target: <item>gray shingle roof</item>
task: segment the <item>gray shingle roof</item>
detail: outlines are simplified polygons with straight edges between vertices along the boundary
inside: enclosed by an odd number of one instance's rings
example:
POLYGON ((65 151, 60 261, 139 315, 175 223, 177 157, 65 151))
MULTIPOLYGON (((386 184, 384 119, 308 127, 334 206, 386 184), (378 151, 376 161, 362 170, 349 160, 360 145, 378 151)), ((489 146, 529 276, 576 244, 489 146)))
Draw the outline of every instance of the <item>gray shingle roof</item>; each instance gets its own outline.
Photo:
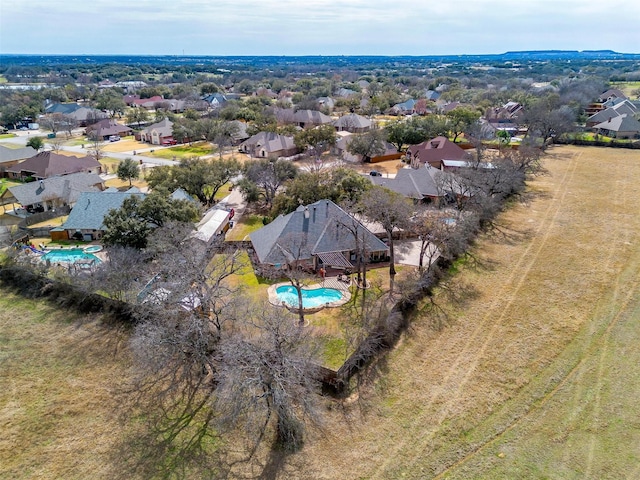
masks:
POLYGON ((138 189, 131 189, 125 192, 114 192, 110 191, 98 192, 85 192, 80 195, 66 222, 64 223, 63 228, 67 230, 77 229, 104 230, 103 224, 104 218, 112 209, 117 209, 121 207, 125 199, 133 195, 137 196, 142 200, 145 196, 145 194, 140 193, 138 189))
POLYGON ((103 181, 98 175, 86 173, 76 173, 71 175, 58 176, 45 179, 40 182, 33 182, 9 187, 8 190, 16 199, 21 205, 30 205, 49 200, 59 199, 69 204, 74 204, 83 192, 96 191, 100 191, 103 181))
POLYGON ((435 176, 439 170, 431 167, 423 167, 418 169, 408 168, 400 169, 394 178, 388 178, 377 176, 370 176, 372 183, 385 187, 409 198, 422 200, 425 197, 441 197, 435 181, 435 176))
POLYGON ((359 129, 366 128, 370 128, 372 124, 371 120, 356 114, 351 114, 345 115, 334 121, 333 125, 339 128, 349 129, 350 128, 359 129))
POLYGON ((26 159, 31 157, 37 154, 37 151, 31 147, 14 148, 10 148, 0 145, 0 163, 10 162, 13 161, 26 159))
POLYGON ((619 132, 636 132, 640 133, 640 123, 631 116, 627 114, 623 114, 606 121, 598 124, 593 128, 604 129, 619 132))
MULTIPOLYGON (((287 215, 277 217, 274 221, 262 228, 250 234, 250 238, 260 263, 275 265, 283 264, 293 259, 288 255, 292 243, 300 243, 301 237, 305 239, 301 254, 298 259, 303 260, 320 253, 350 251, 355 249, 355 241, 352 234, 345 229, 340 227, 341 223, 351 225, 353 221, 347 213, 334 203, 329 200, 321 200, 305 207, 301 206, 295 211, 287 215), (305 213, 309 214, 307 219, 305 213)), ((387 246, 359 222, 357 229, 364 234, 368 251, 387 251, 387 246)))

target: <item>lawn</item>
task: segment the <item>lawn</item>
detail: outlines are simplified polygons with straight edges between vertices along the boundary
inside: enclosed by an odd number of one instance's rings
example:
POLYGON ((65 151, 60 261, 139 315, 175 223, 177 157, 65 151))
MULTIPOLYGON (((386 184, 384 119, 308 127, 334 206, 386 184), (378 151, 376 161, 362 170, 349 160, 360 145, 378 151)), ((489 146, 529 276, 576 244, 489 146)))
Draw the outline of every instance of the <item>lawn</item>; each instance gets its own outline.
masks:
POLYGON ((0 477, 15 479, 49 478, 82 479, 115 479, 115 449, 122 436, 122 427, 116 419, 118 408, 118 390, 122 388, 127 358, 123 335, 101 324, 98 318, 81 317, 43 302, 25 300, 2 288, 0 298, 0 330, 0 421, 3 433, 0 437, 0 477))
POLYGON ((244 214, 238 222, 235 222, 233 228, 228 231, 225 237, 228 240, 237 241, 244 240, 246 236, 264 226, 261 215, 248 214, 244 214))
POLYGON ((3 139, 16 137, 16 134, 10 133, 6 133, 4 134, 0 134, 0 139, 3 139))
POLYGON ((179 160, 184 158, 199 157, 212 154, 212 145, 208 142, 197 142, 190 145, 183 145, 167 148, 159 149, 144 154, 154 157, 172 160, 179 160))
POLYGON ((8 180, 6 178, 2 178, 1 180, 0 178, 0 195, 4 193, 7 188, 12 186, 21 185, 19 184, 21 183, 8 180))

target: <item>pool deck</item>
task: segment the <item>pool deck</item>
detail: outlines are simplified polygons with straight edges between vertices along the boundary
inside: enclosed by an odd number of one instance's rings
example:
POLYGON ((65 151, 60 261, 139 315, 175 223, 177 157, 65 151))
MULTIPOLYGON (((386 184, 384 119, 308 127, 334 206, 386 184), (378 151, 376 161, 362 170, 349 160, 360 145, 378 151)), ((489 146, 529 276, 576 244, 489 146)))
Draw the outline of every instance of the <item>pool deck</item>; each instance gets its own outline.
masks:
MULTIPOLYGON (((351 296, 349 289, 349 285, 344 282, 339 281, 335 278, 326 278, 323 282, 302 287, 305 290, 311 290, 323 288, 330 288, 340 291, 342 295, 341 299, 333 302, 328 302, 321 306, 309 308, 304 308, 304 313, 314 313, 326 308, 332 308, 342 306, 350 300, 351 296)), ((279 299, 276 292, 276 288, 283 286, 292 286, 291 282, 282 282, 268 287, 268 298, 270 303, 275 306, 284 307, 295 312, 299 309, 289 305, 279 299)))

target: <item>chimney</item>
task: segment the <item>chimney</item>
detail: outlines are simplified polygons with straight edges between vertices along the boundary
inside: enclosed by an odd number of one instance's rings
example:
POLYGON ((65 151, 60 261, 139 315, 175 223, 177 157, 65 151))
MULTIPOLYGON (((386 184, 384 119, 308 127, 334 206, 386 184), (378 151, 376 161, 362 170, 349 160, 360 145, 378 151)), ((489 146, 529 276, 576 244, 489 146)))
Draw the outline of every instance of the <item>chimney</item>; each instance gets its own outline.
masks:
POLYGON ((42 189, 44 189, 44 183, 42 179, 39 182, 41 190, 42 189))

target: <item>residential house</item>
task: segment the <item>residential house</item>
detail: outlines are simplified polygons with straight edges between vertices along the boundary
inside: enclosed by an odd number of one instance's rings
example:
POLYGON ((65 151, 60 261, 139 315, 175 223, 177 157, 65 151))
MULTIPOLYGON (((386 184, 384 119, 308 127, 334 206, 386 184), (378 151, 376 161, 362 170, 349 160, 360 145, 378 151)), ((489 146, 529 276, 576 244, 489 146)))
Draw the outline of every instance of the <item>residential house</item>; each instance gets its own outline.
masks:
POLYGON ((613 98, 617 98, 626 99, 628 98, 621 90, 617 89, 610 89, 598 96, 598 101, 601 102, 605 102, 610 99, 613 98))
POLYGON ((0 145, 0 176, 5 176, 7 169, 14 166, 21 161, 31 157, 37 154, 37 151, 31 147, 14 148, 10 148, 0 145))
POLYGON ((345 98, 349 98, 357 95, 359 93, 351 89, 345 88, 339 88, 334 94, 338 97, 345 98))
POLYGON ((201 205, 200 202, 195 199, 190 195, 183 189, 179 187, 170 195, 170 199, 175 201, 178 200, 185 200, 189 202, 193 203, 199 207, 200 209, 201 205))
POLYGON ((104 182, 99 175, 88 173, 74 173, 67 175, 51 177, 42 180, 8 187, 0 196, 0 203, 4 205, 14 203, 20 204, 28 211, 46 211, 61 207, 73 206, 82 192, 100 191, 104 190, 104 182))
POLYGON ((439 92, 432 90, 426 90, 425 93, 425 98, 434 102, 438 100, 439 99, 441 95, 439 92))
POLYGON ((315 110, 298 110, 293 114, 293 119, 294 123, 303 128, 309 128, 322 125, 329 124, 333 121, 333 119, 319 111, 315 110))
POLYGON ((213 93, 203 97, 202 100, 206 102, 209 106, 211 108, 215 110, 223 107, 227 104, 228 100, 227 96, 223 94, 219 93, 213 93))
POLYGON ((126 199, 132 196, 137 196, 142 200, 146 196, 138 189, 133 187, 125 192, 121 192, 114 188, 110 188, 100 192, 85 192, 81 193, 62 228, 65 230, 69 239, 75 236, 81 235, 83 240, 90 241, 102 238, 105 230, 104 219, 108 213, 112 210, 120 208, 126 199))
MULTIPOLYGON (((339 135, 338 139, 332 149, 332 153, 340 157, 345 161, 353 163, 361 163, 363 160, 361 155, 354 155, 348 152, 348 146, 353 137, 352 133, 345 135, 339 135)), ((374 163, 401 158, 402 154, 398 151, 396 147, 388 142, 385 142, 385 151, 380 155, 373 157, 369 160, 369 163, 374 163)), ((347 132, 338 132, 342 134, 347 132)))
POLYGON ((247 124, 239 120, 234 120, 230 122, 233 129, 232 139, 235 146, 236 145, 248 139, 250 136, 247 132, 247 124))
POLYGON ((124 95, 123 100, 128 106, 135 107, 139 107, 144 108, 150 110, 156 108, 156 105, 165 102, 165 99, 161 96, 153 96, 149 98, 142 98, 138 95, 124 95))
POLYGON ((483 122, 482 121, 481 130, 483 138, 496 138, 498 132, 503 131, 508 132, 510 136, 514 136, 518 134, 519 130, 519 125, 508 119, 490 119, 483 122))
POLYGON ((286 109, 280 108, 274 109, 274 114, 279 124, 293 124, 301 128, 311 128, 317 126, 331 123, 333 119, 319 111, 315 110, 305 110, 303 109, 295 111, 291 108, 286 109))
POLYGON ((332 122, 338 131, 347 131, 353 133, 362 133, 366 132, 370 130, 372 126, 372 122, 371 120, 357 114, 352 113, 343 116, 332 122))
POLYGON ((411 99, 407 100, 407 101, 393 105, 389 110, 388 113, 392 115, 410 115, 415 113, 416 100, 411 99))
POLYGON ((81 172, 99 174, 103 171, 100 163, 90 156, 81 157, 61 155, 48 150, 47 152, 42 152, 11 167, 7 168, 6 172, 10 178, 26 179, 31 177, 37 180, 43 179, 55 176, 64 175, 81 172))
POLYGON ((487 120, 496 119, 503 119, 516 120, 524 114, 524 107, 520 103, 511 101, 505 104, 501 107, 489 108, 485 113, 485 117, 487 120))
POLYGON ((625 114, 632 116, 639 112, 639 109, 631 102, 627 99, 613 102, 607 102, 610 106, 588 117, 586 121, 586 128, 592 128, 601 123, 606 122, 620 115, 625 114))
POLYGON ((120 124, 114 119, 104 119, 88 126, 85 130, 87 136, 92 139, 108 140, 112 136, 118 136, 122 137, 132 135, 133 130, 128 126, 120 124))
POLYGON ((88 107, 75 103, 51 103, 45 106, 45 115, 62 115, 69 118, 76 124, 80 126, 85 126, 89 123, 93 123, 96 119, 107 118, 107 114, 96 109, 88 107))
POLYGON ((241 143, 239 147, 240 151, 256 158, 269 158, 286 157, 294 155, 299 152, 294 142, 294 138, 289 136, 281 135, 271 132, 260 132, 241 143))
POLYGON ((388 247, 361 223, 356 220, 330 200, 322 200, 306 206, 301 206, 294 212, 279 216, 267 225, 249 235, 257 261, 261 266, 304 268, 317 271, 320 267, 331 268, 351 269, 355 261, 358 246, 351 230, 354 227, 360 240, 364 245, 370 262, 383 261, 388 258, 388 247))
POLYGON ((640 138, 640 122, 630 115, 625 113, 612 118, 610 118, 606 121, 598 124, 593 127, 599 134, 618 139, 635 139, 640 138))
POLYGON ((335 106, 335 104, 334 100, 330 97, 320 97, 316 100, 320 108, 325 108, 329 111, 332 111, 335 106))
POLYGON ((394 178, 388 178, 381 176, 368 176, 373 184, 385 187, 417 202, 433 203, 437 203, 443 195, 442 191, 438 186, 437 177, 440 171, 427 164, 423 167, 419 168, 404 168, 399 170, 394 178))
POLYGON ((154 145, 166 145, 174 143, 173 136, 173 123, 167 117, 161 121, 151 125, 148 127, 140 131, 139 136, 141 141, 153 144, 154 145))
POLYGON ((427 163, 433 167, 439 169, 443 159, 456 160, 462 160, 468 158, 467 152, 463 149, 443 136, 439 136, 416 145, 410 146, 407 150, 407 155, 413 168, 427 163))

